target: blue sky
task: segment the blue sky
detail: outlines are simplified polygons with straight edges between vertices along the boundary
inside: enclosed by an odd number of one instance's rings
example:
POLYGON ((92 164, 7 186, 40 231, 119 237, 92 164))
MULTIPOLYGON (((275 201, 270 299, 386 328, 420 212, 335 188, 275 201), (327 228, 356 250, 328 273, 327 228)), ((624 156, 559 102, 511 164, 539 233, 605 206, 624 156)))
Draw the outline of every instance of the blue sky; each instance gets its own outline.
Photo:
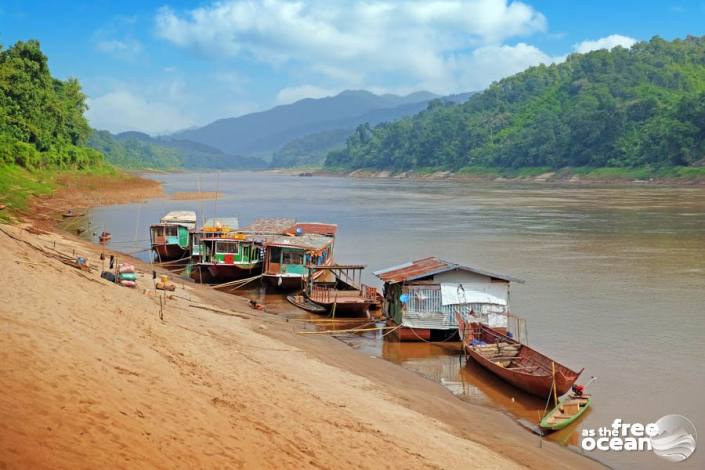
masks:
POLYGON ((32 37, 40 40, 56 77, 78 77, 89 99, 91 125, 113 131, 140 130, 152 133, 164 133, 209 122, 222 117, 235 116, 308 97, 327 96, 348 88, 403 94, 423 89, 442 94, 482 89, 495 80, 537 64, 559 61, 572 52, 633 43, 657 35, 667 39, 705 34, 705 1, 595 1, 415 0, 411 1, 371 0, 364 2, 317 0, 290 2, 283 0, 158 1, 0 1, 0 43, 6 46, 32 37))

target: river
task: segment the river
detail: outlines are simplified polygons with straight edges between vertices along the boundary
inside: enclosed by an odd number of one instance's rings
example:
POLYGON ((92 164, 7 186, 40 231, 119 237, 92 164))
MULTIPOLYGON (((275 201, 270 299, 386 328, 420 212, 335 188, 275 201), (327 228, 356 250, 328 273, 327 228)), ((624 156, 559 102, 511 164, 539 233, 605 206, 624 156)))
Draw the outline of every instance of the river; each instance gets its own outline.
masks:
MULTIPOLYGON (((372 271, 430 255, 524 279, 527 283, 512 285, 511 310, 527 320, 530 345, 574 369, 586 368, 581 382, 594 375, 598 378, 589 388, 594 397, 592 410, 574 427, 551 438, 577 447, 581 429, 610 426, 614 419, 645 424, 668 414, 684 415, 705 431, 705 407, 697 395, 705 386, 705 187, 670 187, 654 185, 595 186, 540 184, 287 176, 268 173, 230 172, 203 174, 189 173, 150 175, 164 183, 167 192, 220 191, 225 195, 217 201, 174 201, 162 198, 144 203, 95 208, 90 214, 96 231, 105 228, 113 234, 113 248, 133 252, 148 247, 148 226, 169 210, 192 209, 207 216, 238 216, 242 226, 259 217, 293 217, 300 221, 323 221, 339 224, 335 253, 337 262, 367 264, 365 281, 378 286, 372 271)), ((375 333, 343 339, 368 355, 385 358, 439 382, 464 399, 503 410, 530 427, 545 405, 505 385, 472 364, 460 363, 457 343, 417 344, 384 342, 375 333)), ((651 454, 632 452, 593 452, 589 455, 617 468, 662 468, 666 462, 651 454)), ((701 450, 676 468, 705 468, 705 453, 701 450)), ((291 306, 273 300, 273 310, 283 311, 291 306)))

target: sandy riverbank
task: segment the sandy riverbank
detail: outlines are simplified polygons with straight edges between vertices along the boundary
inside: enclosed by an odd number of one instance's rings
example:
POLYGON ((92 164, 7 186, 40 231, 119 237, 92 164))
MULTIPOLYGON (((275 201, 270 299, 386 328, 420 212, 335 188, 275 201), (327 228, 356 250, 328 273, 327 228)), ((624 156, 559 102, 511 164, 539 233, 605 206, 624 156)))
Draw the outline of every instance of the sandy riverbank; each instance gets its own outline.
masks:
POLYGON ((69 208, 80 210, 93 205, 124 202, 163 195, 160 185, 137 177, 111 186, 104 181, 71 181, 51 199, 37 200, 26 224, 19 226, 0 225, 0 269, 3 273, 0 348, 0 417, 4 430, 0 435, 0 468, 63 468, 88 467, 211 468, 392 467, 571 468, 598 467, 596 463, 547 441, 540 449, 538 439, 498 412, 462 402, 439 385, 381 359, 367 357, 331 337, 297 334, 307 325, 249 308, 245 299, 196 285, 181 282, 164 309, 164 320, 158 319, 159 300, 151 286, 151 266, 132 259, 141 273, 138 290, 119 287, 100 278, 100 253, 122 255, 56 230, 57 214, 69 208), (49 256, 54 252, 87 257, 94 268, 90 273, 78 271, 49 256))
MULTIPOLYGON (((46 256, 40 249, 87 256, 94 267, 100 267, 99 248, 64 234, 51 233, 36 235, 17 227, 3 226, 0 235, 0 267, 5 277, 0 318, 3 334, 0 338, 1 379, 0 420, 5 425, 0 442, 0 468, 63 468, 89 466, 178 468, 281 467, 412 467, 554 468, 597 466, 593 462, 551 443, 538 448, 538 439, 517 426, 511 419, 494 411, 465 404, 439 386, 397 366, 360 354, 332 338, 296 334, 304 325, 248 308, 246 300, 195 285, 180 286, 167 304, 163 322, 158 317, 159 302, 152 290, 120 288, 99 278, 98 269, 86 274, 46 256), (197 308, 192 305, 208 306, 228 314, 197 308)), ((151 286, 151 275, 139 278, 142 288, 151 286)), ((137 262, 140 272, 150 273, 150 267, 137 262)))

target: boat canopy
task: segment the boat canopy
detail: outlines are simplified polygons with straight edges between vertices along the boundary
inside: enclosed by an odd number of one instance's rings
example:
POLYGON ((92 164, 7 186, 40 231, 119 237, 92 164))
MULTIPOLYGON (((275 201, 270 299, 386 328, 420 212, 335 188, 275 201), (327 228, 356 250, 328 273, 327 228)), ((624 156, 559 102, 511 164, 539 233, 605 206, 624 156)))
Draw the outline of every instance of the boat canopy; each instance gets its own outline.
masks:
POLYGON ((195 211, 172 211, 164 215, 159 221, 164 224, 168 223, 189 226, 194 229, 198 218, 197 217, 195 211))

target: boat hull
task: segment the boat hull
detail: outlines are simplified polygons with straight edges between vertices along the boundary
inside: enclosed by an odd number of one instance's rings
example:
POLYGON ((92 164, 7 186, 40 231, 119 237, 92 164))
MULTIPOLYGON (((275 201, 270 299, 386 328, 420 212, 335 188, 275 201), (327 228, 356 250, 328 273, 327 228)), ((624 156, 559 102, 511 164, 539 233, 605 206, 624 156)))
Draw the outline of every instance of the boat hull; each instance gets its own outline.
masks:
POLYGON ((201 271, 207 271, 213 282, 227 282, 244 279, 261 274, 261 265, 250 265, 222 264, 204 264, 197 265, 201 267, 201 271))
POLYGON ((345 301, 334 303, 325 303, 319 302, 314 299, 310 299, 310 300, 326 309, 326 312, 332 314, 335 308, 335 316, 348 317, 363 317, 368 315, 368 312, 372 302, 345 302, 345 301))
POLYGON ((390 335, 392 337, 391 339, 402 342, 407 342, 430 341, 431 335, 431 329, 425 328, 417 328, 401 327, 393 331, 390 335))
MULTIPOLYGON (((554 361, 529 347, 518 342, 485 325, 479 326, 475 323, 474 329, 481 332, 472 334, 484 341, 491 337, 495 340, 484 344, 501 343, 518 347, 518 353, 514 356, 501 360, 497 357, 490 358, 486 357, 470 343, 471 338, 467 338, 466 333, 462 334, 466 353, 481 366, 505 381, 526 392, 544 399, 552 393, 553 383, 553 370, 555 370, 556 389, 559 396, 568 392, 583 370, 576 372, 559 363, 554 361), (509 368, 495 362, 505 362, 520 365, 509 368)), ((470 332, 463 322, 459 322, 459 329, 470 332)))
POLYGON ((162 262, 178 260, 185 258, 188 253, 188 250, 183 248, 177 244, 156 244, 152 246, 152 247, 156 254, 158 262, 162 262))
POLYGON ((561 400, 561 403, 548 412, 540 421, 539 426, 543 431, 556 431, 565 428, 579 419, 591 405, 592 399, 591 395, 577 397, 571 394, 567 399, 561 400), (566 404, 572 401, 576 401, 580 402, 577 411, 569 415, 561 412, 561 407, 563 407, 565 412, 567 409, 566 404))
POLYGON ((305 282, 303 276, 291 276, 269 275, 265 275, 264 278, 267 283, 271 286, 279 290, 287 291, 296 290, 296 289, 301 290, 303 289, 305 282))

